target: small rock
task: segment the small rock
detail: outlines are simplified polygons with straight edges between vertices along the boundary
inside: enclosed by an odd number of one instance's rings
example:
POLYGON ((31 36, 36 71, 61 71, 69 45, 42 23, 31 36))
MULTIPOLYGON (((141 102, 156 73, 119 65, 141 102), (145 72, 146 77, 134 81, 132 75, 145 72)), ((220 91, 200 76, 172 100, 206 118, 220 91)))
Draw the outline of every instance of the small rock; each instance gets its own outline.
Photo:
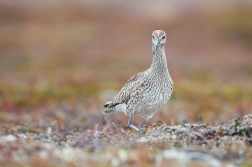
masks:
POLYGON ((0 143, 11 142, 15 142, 17 139, 14 135, 10 134, 7 135, 0 138, 0 143))

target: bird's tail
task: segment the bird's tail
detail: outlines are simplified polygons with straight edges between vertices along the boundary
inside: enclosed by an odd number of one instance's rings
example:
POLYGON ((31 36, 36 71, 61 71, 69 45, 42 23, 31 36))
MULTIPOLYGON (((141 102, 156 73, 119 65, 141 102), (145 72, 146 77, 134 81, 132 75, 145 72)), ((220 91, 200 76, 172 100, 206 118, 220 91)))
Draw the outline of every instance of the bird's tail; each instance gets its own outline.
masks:
POLYGON ((107 103, 103 106, 105 107, 108 107, 112 101, 110 101, 106 102, 107 103))
MULTIPOLYGON (((108 108, 102 113, 105 114, 110 114, 114 112, 114 108, 108 108)), ((111 103, 111 101, 108 101, 104 106, 104 107, 108 107, 111 103)))
POLYGON ((105 114, 110 114, 114 112, 115 111, 114 108, 108 108, 102 113, 105 114))

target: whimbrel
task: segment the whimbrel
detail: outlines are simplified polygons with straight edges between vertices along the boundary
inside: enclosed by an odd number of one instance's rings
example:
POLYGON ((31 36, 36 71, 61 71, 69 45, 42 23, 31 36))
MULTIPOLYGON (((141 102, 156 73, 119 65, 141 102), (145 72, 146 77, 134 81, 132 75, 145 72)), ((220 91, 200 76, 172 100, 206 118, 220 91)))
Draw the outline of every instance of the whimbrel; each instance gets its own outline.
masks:
POLYGON ((130 78, 125 84, 115 98, 111 101, 107 102, 104 106, 106 109, 103 114, 108 114, 119 111, 123 112, 130 117, 128 123, 129 127, 135 130, 140 134, 143 134, 142 130, 138 128, 132 124, 132 120, 133 116, 140 116, 144 118, 144 121, 142 122, 141 129, 146 124, 147 120, 153 116, 157 110, 161 108, 170 98, 174 87, 174 84, 168 70, 165 53, 165 49, 166 35, 164 31, 160 30, 155 30, 152 34, 152 49, 153 59, 150 68, 145 71, 138 73, 130 78))

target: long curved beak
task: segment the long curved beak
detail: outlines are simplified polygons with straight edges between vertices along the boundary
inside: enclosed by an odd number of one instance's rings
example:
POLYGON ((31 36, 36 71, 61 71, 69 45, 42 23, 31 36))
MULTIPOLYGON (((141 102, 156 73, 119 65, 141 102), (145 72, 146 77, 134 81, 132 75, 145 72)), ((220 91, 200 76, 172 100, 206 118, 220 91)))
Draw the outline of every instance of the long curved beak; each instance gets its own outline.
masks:
POLYGON ((153 45, 152 52, 154 56, 156 53, 157 44, 159 43, 159 39, 157 39, 153 42, 153 45))

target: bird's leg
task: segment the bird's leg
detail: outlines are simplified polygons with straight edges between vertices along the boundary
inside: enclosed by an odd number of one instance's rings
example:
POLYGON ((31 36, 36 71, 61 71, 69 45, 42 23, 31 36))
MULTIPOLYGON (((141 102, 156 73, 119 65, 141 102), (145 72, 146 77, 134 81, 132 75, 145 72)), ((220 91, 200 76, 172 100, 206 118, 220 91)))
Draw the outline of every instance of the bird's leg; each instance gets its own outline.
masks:
POLYGON ((145 125, 147 121, 147 119, 145 117, 144 120, 141 125, 140 128, 143 128, 145 125))
POLYGON ((130 116, 130 118, 128 122, 128 126, 136 131, 137 131, 138 134, 142 135, 145 134, 141 131, 143 130, 141 130, 132 124, 132 118, 134 117, 130 116))

